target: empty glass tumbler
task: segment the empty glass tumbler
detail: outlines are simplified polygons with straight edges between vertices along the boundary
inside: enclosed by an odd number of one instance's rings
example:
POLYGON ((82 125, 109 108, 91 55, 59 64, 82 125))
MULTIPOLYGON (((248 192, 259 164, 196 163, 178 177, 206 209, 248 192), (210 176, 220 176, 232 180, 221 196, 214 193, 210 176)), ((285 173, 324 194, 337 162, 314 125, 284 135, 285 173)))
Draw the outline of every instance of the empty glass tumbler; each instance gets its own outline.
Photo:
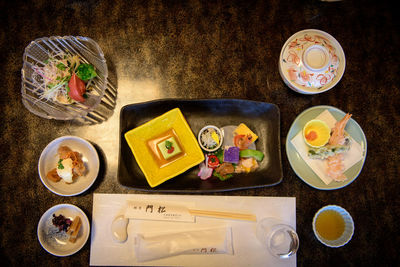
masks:
POLYGON ((258 239, 269 252, 274 256, 281 259, 285 259, 289 258, 294 255, 297 251, 299 246, 299 241, 298 236, 295 230, 289 225, 275 218, 269 217, 261 220, 257 225, 256 235, 258 239))

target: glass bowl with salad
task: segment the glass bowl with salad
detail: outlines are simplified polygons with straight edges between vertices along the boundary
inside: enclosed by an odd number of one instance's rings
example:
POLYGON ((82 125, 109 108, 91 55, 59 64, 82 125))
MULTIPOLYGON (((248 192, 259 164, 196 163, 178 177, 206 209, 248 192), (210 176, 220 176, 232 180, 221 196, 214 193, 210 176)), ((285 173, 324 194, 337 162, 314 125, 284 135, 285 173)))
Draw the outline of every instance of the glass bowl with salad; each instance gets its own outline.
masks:
POLYGON ((68 36, 62 37, 54 36, 36 39, 29 44, 25 49, 23 57, 23 66, 21 71, 22 77, 22 102, 28 110, 39 116, 50 119, 65 120, 70 120, 81 117, 84 117, 99 105, 107 87, 107 81, 108 71, 106 62, 103 52, 97 43, 93 40, 87 37, 80 37, 68 36))

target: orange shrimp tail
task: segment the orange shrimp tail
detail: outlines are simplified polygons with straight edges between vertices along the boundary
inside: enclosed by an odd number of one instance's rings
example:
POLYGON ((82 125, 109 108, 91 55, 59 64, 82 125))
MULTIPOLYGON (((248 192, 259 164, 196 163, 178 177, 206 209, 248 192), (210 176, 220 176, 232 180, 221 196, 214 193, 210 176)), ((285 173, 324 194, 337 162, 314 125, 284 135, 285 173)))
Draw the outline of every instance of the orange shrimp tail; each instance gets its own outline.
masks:
POLYGON ((343 144, 344 140, 344 130, 348 122, 352 115, 352 114, 347 113, 339 122, 336 122, 335 126, 332 130, 332 132, 331 136, 329 140, 329 144, 332 145, 336 145, 343 144))

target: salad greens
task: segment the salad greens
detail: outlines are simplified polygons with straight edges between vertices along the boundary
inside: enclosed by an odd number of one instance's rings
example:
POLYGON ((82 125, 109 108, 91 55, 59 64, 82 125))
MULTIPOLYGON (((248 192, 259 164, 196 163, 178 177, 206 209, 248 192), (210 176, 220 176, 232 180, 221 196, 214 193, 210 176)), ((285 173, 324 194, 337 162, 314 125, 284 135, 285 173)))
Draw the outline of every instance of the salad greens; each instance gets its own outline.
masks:
MULTIPOLYGON (((75 101, 80 101, 75 98, 71 97, 71 90, 76 89, 71 87, 69 84, 74 73, 81 80, 85 82, 85 91, 88 84, 90 84, 90 80, 97 76, 94 66, 90 64, 82 63, 78 55, 72 55, 62 52, 50 54, 48 59, 43 61, 43 65, 39 64, 32 67, 33 71, 32 78, 35 85, 37 94, 39 95, 41 99, 51 100, 63 104, 71 104, 75 101)), ((81 89, 80 94, 84 93, 81 89)))
POLYGON ((76 71, 77 76, 82 80, 85 81, 87 81, 97 76, 97 74, 95 71, 94 66, 90 64, 83 63, 79 65, 76 71))

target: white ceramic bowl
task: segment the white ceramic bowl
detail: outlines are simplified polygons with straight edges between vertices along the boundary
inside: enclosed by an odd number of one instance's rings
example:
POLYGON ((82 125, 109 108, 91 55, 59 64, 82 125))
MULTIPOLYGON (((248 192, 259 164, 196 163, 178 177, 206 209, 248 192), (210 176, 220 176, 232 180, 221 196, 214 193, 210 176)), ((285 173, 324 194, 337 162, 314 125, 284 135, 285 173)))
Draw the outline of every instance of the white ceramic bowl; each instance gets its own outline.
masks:
POLYGON ((84 246, 88 239, 90 231, 90 226, 89 221, 85 213, 79 208, 73 205, 69 204, 59 204, 48 209, 42 216, 39 221, 37 229, 37 233, 38 239, 42 247, 47 251, 52 254, 56 256, 68 256, 73 254, 80 250, 84 246), (52 224, 52 216, 54 214, 57 216, 61 214, 67 218, 73 220, 77 216, 81 217, 82 224, 81 228, 80 228, 76 242, 74 243, 68 241, 67 236, 61 234, 55 233, 57 231, 52 224))
POLYGON ((284 44, 281 51, 279 61, 279 71, 282 78, 286 85, 293 90, 299 93, 306 94, 316 94, 328 91, 336 85, 340 80, 344 73, 346 62, 343 50, 339 43, 334 37, 327 33, 319 30, 311 29, 306 29, 298 32, 292 35, 284 44))
POLYGON ((42 182, 49 190, 58 195, 65 196, 74 196, 82 193, 92 186, 98 176, 99 168, 99 158, 96 149, 87 141, 81 138, 74 136, 64 136, 51 141, 42 152, 39 160, 38 169, 39 175, 42 182), (46 178, 46 174, 52 169, 56 167, 59 159, 58 153, 58 149, 61 145, 70 147, 74 151, 81 153, 83 161, 87 169, 85 175, 76 178, 73 183, 69 184, 66 183, 62 180, 58 182, 54 182, 46 178))
POLYGON ((224 138, 224 134, 221 130, 221 129, 215 126, 211 125, 208 125, 204 127, 199 131, 198 138, 198 142, 201 148, 205 151, 209 152, 213 152, 219 149, 221 146, 223 142, 224 138), (220 141, 218 146, 212 149, 207 149, 209 148, 204 147, 201 141, 201 134, 207 129, 208 129, 211 128, 215 130, 218 134, 220 138, 220 141))
POLYGON ((352 218, 350 214, 343 208, 339 206, 335 205, 327 205, 329 206, 322 207, 314 216, 312 225, 313 227, 313 231, 317 239, 323 244, 329 247, 336 248, 346 245, 351 239, 354 233, 354 223, 352 218), (330 240, 326 239, 319 235, 317 231, 315 226, 317 217, 318 217, 321 212, 327 211, 328 210, 333 210, 337 212, 341 215, 344 220, 345 224, 345 229, 342 235, 342 236, 335 240, 330 240))

